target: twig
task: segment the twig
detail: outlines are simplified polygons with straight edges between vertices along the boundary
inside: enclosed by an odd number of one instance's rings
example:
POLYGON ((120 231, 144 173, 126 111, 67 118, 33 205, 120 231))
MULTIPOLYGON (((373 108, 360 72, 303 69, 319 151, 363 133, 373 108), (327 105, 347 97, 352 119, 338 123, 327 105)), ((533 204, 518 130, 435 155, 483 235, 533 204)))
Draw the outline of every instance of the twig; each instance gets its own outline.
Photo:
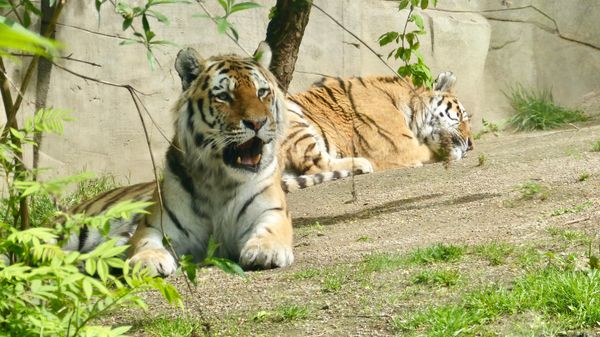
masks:
MULTIPOLYGON (((115 83, 95 78, 79 73, 60 65, 54 62, 53 65, 60 69, 65 71, 75 76, 98 83, 110 86, 131 90, 140 95, 149 96, 150 94, 145 93, 128 84, 123 84, 115 83)), ((138 96, 139 102, 150 119, 153 125, 154 125, 161 135, 169 144, 174 146, 171 140, 167 136, 150 113, 146 106, 144 105, 142 100, 138 96)), ((181 151, 178 147, 174 147, 181 151)))
MULTIPOLYGON (((218 24, 216 20, 212 14, 206 7, 203 2, 203 0, 196 0, 197 4, 198 3, 205 13, 215 25, 219 25, 218 24)), ((229 32, 225 31, 225 34, 246 54, 250 57, 253 55, 247 51, 229 32)))
POLYGON ((581 222, 587 221, 591 219, 592 218, 588 216, 588 217, 581 218, 569 221, 563 224, 564 226, 569 225, 581 222))
MULTIPOLYGON (((71 57, 74 54, 70 54, 67 56, 62 56, 58 57, 58 58, 70 61, 82 63, 90 65, 96 67, 102 67, 102 65, 100 64, 89 61, 78 59, 71 57)), ((18 57, 34 57, 36 56, 31 54, 15 53, 10 53, 10 55, 18 57)))

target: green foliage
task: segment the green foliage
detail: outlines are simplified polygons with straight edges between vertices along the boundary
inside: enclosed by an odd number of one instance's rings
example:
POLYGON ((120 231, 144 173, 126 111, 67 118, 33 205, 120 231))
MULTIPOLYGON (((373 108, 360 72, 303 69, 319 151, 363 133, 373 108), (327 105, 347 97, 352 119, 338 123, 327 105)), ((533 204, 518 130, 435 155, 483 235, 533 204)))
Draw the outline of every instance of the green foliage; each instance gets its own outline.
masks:
POLYGON ((301 306, 294 304, 290 305, 284 305, 279 307, 272 311, 262 310, 251 316, 251 320, 258 322, 270 321, 273 322, 282 322, 303 319, 307 318, 309 314, 309 309, 305 306, 301 306))
POLYGON ((531 272, 516 280, 510 288, 506 288, 497 286, 485 287, 469 294, 461 303, 429 308, 405 318, 395 317, 392 323, 395 329, 399 331, 424 331, 427 336, 450 336, 467 334, 477 328, 479 324, 489 323, 502 317, 532 311, 542 314, 546 320, 554 320, 565 329, 575 329, 595 326, 600 319, 600 307, 597 302, 600 297, 600 272, 596 270, 581 271, 565 270, 552 267, 548 267, 540 271, 531 272))
POLYGON ((486 154, 482 153, 478 156, 478 165, 479 167, 484 166, 487 160, 486 154))
POLYGON ((456 270, 421 270, 414 274, 411 278, 413 284, 432 285, 449 287, 455 285, 459 282, 460 278, 460 273, 456 270))
POLYGON ((319 269, 311 268, 307 268, 309 269, 302 270, 297 272, 292 275, 293 280, 304 280, 313 278, 318 276, 321 275, 321 271, 319 269))
POLYGON ((411 263, 421 265, 429 264, 439 262, 455 262, 461 259, 465 252, 465 248, 461 246, 451 245, 440 243, 432 246, 421 249, 418 249, 409 255, 408 259, 411 263))
MULTIPOLYGON (((429 0, 401 0, 398 7, 399 11, 408 9, 408 16, 403 31, 399 32, 393 31, 385 33, 379 37, 378 41, 381 47, 394 42, 400 45, 388 54, 388 58, 393 57, 402 61, 404 65, 399 67, 397 71, 400 76, 411 76, 413 82, 415 86, 424 86, 431 88, 433 83, 433 79, 431 75, 429 67, 425 64, 423 56, 419 51, 420 45, 419 36, 426 34, 423 17, 414 10, 420 8, 424 11, 429 5, 429 0), (416 29, 408 31, 409 22, 415 25, 416 29)), ((433 6, 436 6, 438 0, 431 0, 433 6)))
POLYGON ((322 291, 328 293, 333 293, 339 291, 342 287, 346 280, 346 276, 345 274, 335 273, 329 273, 323 278, 322 285, 322 291))
POLYGON ((549 215, 553 216, 557 216, 570 213, 578 213, 592 205, 592 201, 587 201, 583 203, 576 205, 572 207, 558 209, 554 211, 549 215))
MULTIPOLYGON (((239 37, 239 33, 233 24, 229 20, 230 16, 235 13, 241 11, 260 7, 259 4, 251 1, 245 2, 237 2, 237 0, 218 0, 219 5, 220 5, 225 14, 212 17, 215 22, 217 26, 217 31, 222 34, 229 32, 234 39, 238 41, 239 37)), ((202 13, 200 14, 195 14, 194 17, 207 18, 211 17, 207 14, 202 13)), ((274 10, 272 10, 273 16, 274 14, 274 10)))
POLYGON ((146 334, 156 337, 172 337, 197 336, 199 331, 202 331, 202 327, 200 322, 192 318, 178 317, 173 318, 167 317, 157 317, 143 323, 143 329, 146 334))
POLYGON ((594 152, 600 152, 600 140, 596 141, 592 146, 591 151, 594 152))
POLYGON ((526 200, 531 200, 536 199, 545 200, 547 197, 547 188, 536 182, 531 181, 526 183, 525 183, 518 186, 518 189, 521 194, 521 199, 526 200))
POLYGON ((208 244, 206 256, 201 262, 197 264, 193 262, 193 257, 188 255, 181 256, 179 259, 179 263, 182 270, 190 281, 195 285, 197 284, 196 276, 198 268, 210 266, 214 266, 229 274, 237 275, 246 279, 246 275, 241 267, 237 263, 225 258, 216 257, 215 254, 219 246, 212 238, 210 238, 208 244))
MULTIPOLYGON (((58 213, 51 199, 51 195, 58 195, 67 185, 84 180, 86 175, 54 179, 43 182, 31 180, 33 173, 19 170, 13 160, 23 150, 8 137, 2 145, 0 163, 7 193, 2 198, 3 216, 0 220, 0 296, 0 334, 11 336, 122 336, 130 327, 110 327, 93 325, 97 318, 123 306, 145 308, 145 304, 139 294, 148 290, 158 290, 170 303, 183 305, 176 289, 162 279, 152 278, 138 265, 132 268, 121 257, 128 246, 115 246, 115 240, 108 240, 89 253, 65 252, 59 247, 83 226, 106 233, 111 220, 131 217, 144 212, 150 203, 144 202, 120 202, 101 215, 90 217, 81 214, 71 215, 58 213), (32 214, 40 218, 31 221, 31 225, 38 226, 48 222, 48 227, 17 228, 22 202, 25 198, 40 201, 32 203, 32 214), (108 272, 112 268, 121 270, 121 275, 117 277, 108 272), (38 204, 42 209, 36 210, 38 204), (45 221, 52 217, 53 221, 45 221)), ((11 129, 11 134, 25 144, 33 144, 33 134, 45 131, 57 132, 62 130, 62 115, 44 112, 35 117, 33 122, 25 122, 26 128, 22 130, 11 129)))
POLYGON ((501 128, 499 124, 493 123, 486 120, 482 118, 482 128, 478 133, 474 135, 474 139, 476 140, 480 139, 483 135, 490 133, 494 135, 494 136, 498 136, 498 132, 499 133, 501 128))
POLYGON ((477 245, 472 247, 472 251, 476 254, 484 258, 493 266, 501 265, 505 263, 506 259, 514 250, 514 246, 506 243, 498 242, 493 242, 487 244, 481 245, 477 245))
POLYGON ((510 101, 512 107, 516 113, 508 120, 507 124, 519 131, 538 130, 550 129, 559 127, 569 123, 584 121, 590 119, 581 111, 568 109, 555 104, 551 90, 543 90, 527 89, 518 83, 516 86, 510 89, 510 93, 505 93, 505 95, 510 101))
POLYGON ((53 40, 44 38, 22 26, 12 20, 0 15, 0 57, 6 56, 9 51, 18 51, 25 52, 46 57, 50 57, 58 55, 59 44, 53 40))

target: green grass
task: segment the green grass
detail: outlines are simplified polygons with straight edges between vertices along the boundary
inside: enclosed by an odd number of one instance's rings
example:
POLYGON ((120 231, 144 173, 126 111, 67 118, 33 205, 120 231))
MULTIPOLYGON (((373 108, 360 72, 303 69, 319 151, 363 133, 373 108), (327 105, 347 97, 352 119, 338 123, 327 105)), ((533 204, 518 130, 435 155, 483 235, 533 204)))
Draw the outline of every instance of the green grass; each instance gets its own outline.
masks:
POLYGON ((328 293, 333 293, 339 291, 342 287, 346 280, 346 275, 342 273, 330 273, 332 274, 328 274, 323 278, 322 285, 322 291, 328 293))
POLYGON ((573 243, 579 243, 586 244, 591 242, 592 238, 584 232, 576 230, 572 230, 561 228, 555 227, 551 227, 547 229, 547 230, 550 235, 560 238, 565 241, 573 243))
POLYGON ((455 336, 461 334, 468 334, 480 325, 488 324, 500 318, 507 319, 511 316, 529 311, 536 312, 544 316, 546 321, 554 321, 567 330, 595 327, 600 318, 600 271, 567 271, 550 267, 543 270, 529 273, 516 280, 510 288, 495 286, 488 286, 467 295, 460 304, 445 305, 431 307, 415 313, 406 318, 395 317, 392 322, 393 328, 397 331, 425 331, 426 336, 455 336))
POLYGON ((508 121, 508 125, 513 128, 520 131, 535 130, 542 130, 560 127, 566 124, 575 122, 584 121, 590 119, 581 110, 574 110, 559 106, 554 101, 551 90, 542 90, 528 89, 519 84, 510 89, 510 93, 505 93, 505 95, 510 101, 515 113, 508 121))
POLYGON ((413 284, 417 285, 421 285, 440 286, 449 287, 457 284, 461 277, 460 273, 456 270, 421 270, 412 275, 411 280, 413 284))
POLYGON ((592 146, 591 151, 594 152, 600 152, 600 139, 596 141, 592 146))
POLYGON ((366 256, 362 262, 362 268, 363 272, 369 273, 387 270, 393 270, 401 267, 413 265, 423 265, 440 262, 454 262, 459 261, 465 252, 465 247, 456 245, 436 244, 428 247, 417 249, 407 254, 394 254, 390 253, 374 254, 366 256))
POLYGON ((297 280, 304 280, 314 278, 320 275, 321 275, 321 271, 319 269, 313 268, 307 268, 309 269, 302 270, 297 272, 292 275, 292 279, 297 280))
POLYGON ((572 207, 565 208, 561 208, 553 211, 550 215, 553 216, 557 216, 570 213, 578 213, 591 206, 593 202, 589 201, 586 201, 586 202, 576 205, 572 207))
POLYGON ((544 200, 547 198, 547 188, 536 182, 531 181, 526 183, 525 183, 518 186, 518 189, 521 194, 521 200, 531 200, 535 199, 544 200))
POLYGON ((455 262, 461 259, 465 252, 465 246, 449 245, 441 243, 442 244, 436 244, 432 246, 416 250, 412 253, 408 255, 408 261, 413 264, 422 265, 438 262, 455 262))
POLYGON ((283 322, 304 319, 308 317, 310 312, 308 307, 294 304, 289 304, 277 307, 274 311, 268 311, 262 310, 251 316, 251 320, 258 322, 263 322, 267 321, 272 322, 283 322))
POLYGON ((480 256, 487 260, 491 264, 489 265, 495 266, 504 264, 508 256, 512 254, 514 250, 514 246, 506 243, 498 242, 494 242, 482 245, 478 245, 471 247, 472 252, 476 255, 480 256))
POLYGON ((490 133, 495 134, 493 135, 498 136, 498 131, 499 133, 501 128, 498 124, 491 122, 487 121, 484 119, 482 119, 482 129, 476 134, 472 137, 476 140, 480 139, 483 135, 490 133))
POLYGON ((478 165, 476 166, 481 166, 485 165, 485 164, 487 160, 487 158, 485 154, 481 153, 478 157, 478 165))
POLYGON ((202 326, 198 320, 179 317, 173 318, 159 317, 144 322, 142 326, 146 336, 167 337, 202 336, 202 326))

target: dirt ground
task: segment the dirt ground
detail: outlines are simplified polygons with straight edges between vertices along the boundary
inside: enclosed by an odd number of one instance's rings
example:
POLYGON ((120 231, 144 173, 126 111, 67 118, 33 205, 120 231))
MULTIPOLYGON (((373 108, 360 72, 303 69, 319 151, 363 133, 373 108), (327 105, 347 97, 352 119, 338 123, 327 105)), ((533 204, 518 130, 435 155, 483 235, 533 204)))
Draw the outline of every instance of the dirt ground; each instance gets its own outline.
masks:
MULTIPOLYGON (((337 291, 323 291, 323 277, 302 277, 304 271, 344 269, 352 279, 353 270, 367 256, 376 252, 406 252, 436 243, 465 244, 469 245, 493 242, 505 242, 513 244, 533 244, 548 237, 547 229, 552 227, 581 229, 589 234, 600 234, 600 152, 591 152, 592 144, 600 140, 600 124, 596 123, 554 131, 494 135, 488 133, 475 143, 475 149, 462 161, 452 163, 447 170, 439 163, 413 169, 393 170, 355 177, 356 200, 352 201, 352 179, 326 184, 289 194, 289 202, 295 225, 295 264, 289 268, 249 273, 248 281, 211 269, 202 271, 198 287, 191 292, 187 291, 182 278, 173 279, 180 287, 186 300, 186 310, 182 312, 164 305, 158 296, 150 296, 150 317, 186 317, 201 320, 217 335, 323 336, 394 335, 390 322, 393 317, 436 300, 440 291, 406 293, 405 270, 400 269, 380 279, 375 276, 365 281, 348 281, 337 291), (308 314, 302 319, 278 322, 260 320, 260 313, 275 310, 280 306, 293 304, 308 308, 308 314), (525 201, 520 199, 519 184, 535 182, 544 188, 545 197, 525 201), (554 210, 587 203, 582 211, 555 216, 550 215, 554 210)), ((474 283, 502 279, 505 274, 502 267, 492 268, 484 266, 469 279, 474 283)), ((138 314, 129 313, 118 319, 127 324, 145 325, 138 314)), ((143 328, 138 328, 136 334, 147 335, 143 328)), ((479 269, 476 263, 463 268, 479 269)))

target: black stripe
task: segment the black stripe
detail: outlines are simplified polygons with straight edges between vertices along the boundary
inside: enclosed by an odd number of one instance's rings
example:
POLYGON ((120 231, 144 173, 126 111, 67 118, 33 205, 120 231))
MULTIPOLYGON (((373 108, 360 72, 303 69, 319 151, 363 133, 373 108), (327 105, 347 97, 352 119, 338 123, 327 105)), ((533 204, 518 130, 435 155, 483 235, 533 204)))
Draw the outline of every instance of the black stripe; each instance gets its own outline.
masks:
POLYGON ((183 160, 181 152, 172 145, 168 149, 166 156, 167 160, 167 165, 170 170, 178 179, 180 183, 184 190, 192 196, 194 196, 194 186, 192 177, 188 173, 187 169, 183 166, 183 160))
POLYGON ((413 139, 413 137, 407 134, 403 133, 402 132, 402 136, 403 136, 409 139, 413 139))
POLYGON ((89 233, 89 229, 87 226, 83 226, 85 227, 80 228, 79 239, 78 247, 78 251, 81 251, 85 245, 85 241, 87 240, 89 233))
POLYGON ((307 134, 304 135, 300 137, 294 142, 294 146, 298 146, 297 145, 299 142, 308 138, 313 138, 313 135, 307 133, 307 134))
POLYGON ((305 150, 304 155, 304 160, 309 160, 310 158, 309 154, 308 153, 312 151, 315 147, 316 146, 316 142, 314 143, 309 144, 305 150))
POLYGON ((335 180, 341 178, 341 172, 339 170, 335 170, 334 172, 333 170, 333 180, 335 180))
POLYGON ((361 84, 362 85, 365 87, 367 86, 362 77, 357 77, 357 79, 361 84))
MULTIPOLYGON (((215 124, 214 122, 212 123, 208 122, 205 113, 203 109, 204 100, 201 97, 196 103, 196 104, 198 108, 202 119, 204 123, 210 127, 210 128, 214 128, 215 124)), ((191 99, 189 103, 190 104, 192 104, 191 99)), ((211 110, 209 105, 209 110, 211 110)))
POLYGON ((320 173, 318 173, 313 176, 314 182, 315 184, 319 184, 323 182, 325 177, 324 178, 324 174, 320 173))
POLYGON ((258 196, 266 191, 271 185, 270 184, 266 186, 258 192, 248 199, 240 210, 237 217, 237 221, 239 221, 240 220, 242 216, 250 205, 255 199, 258 196))
POLYGON ((307 181, 306 177, 305 177, 299 176, 301 177, 296 177, 296 181, 301 189, 307 187, 307 181))
POLYGON ((168 215, 171 220, 180 231, 184 233, 187 237, 189 237, 189 233, 182 225, 179 220, 176 216, 166 204, 167 203, 163 203, 163 205, 168 215))

